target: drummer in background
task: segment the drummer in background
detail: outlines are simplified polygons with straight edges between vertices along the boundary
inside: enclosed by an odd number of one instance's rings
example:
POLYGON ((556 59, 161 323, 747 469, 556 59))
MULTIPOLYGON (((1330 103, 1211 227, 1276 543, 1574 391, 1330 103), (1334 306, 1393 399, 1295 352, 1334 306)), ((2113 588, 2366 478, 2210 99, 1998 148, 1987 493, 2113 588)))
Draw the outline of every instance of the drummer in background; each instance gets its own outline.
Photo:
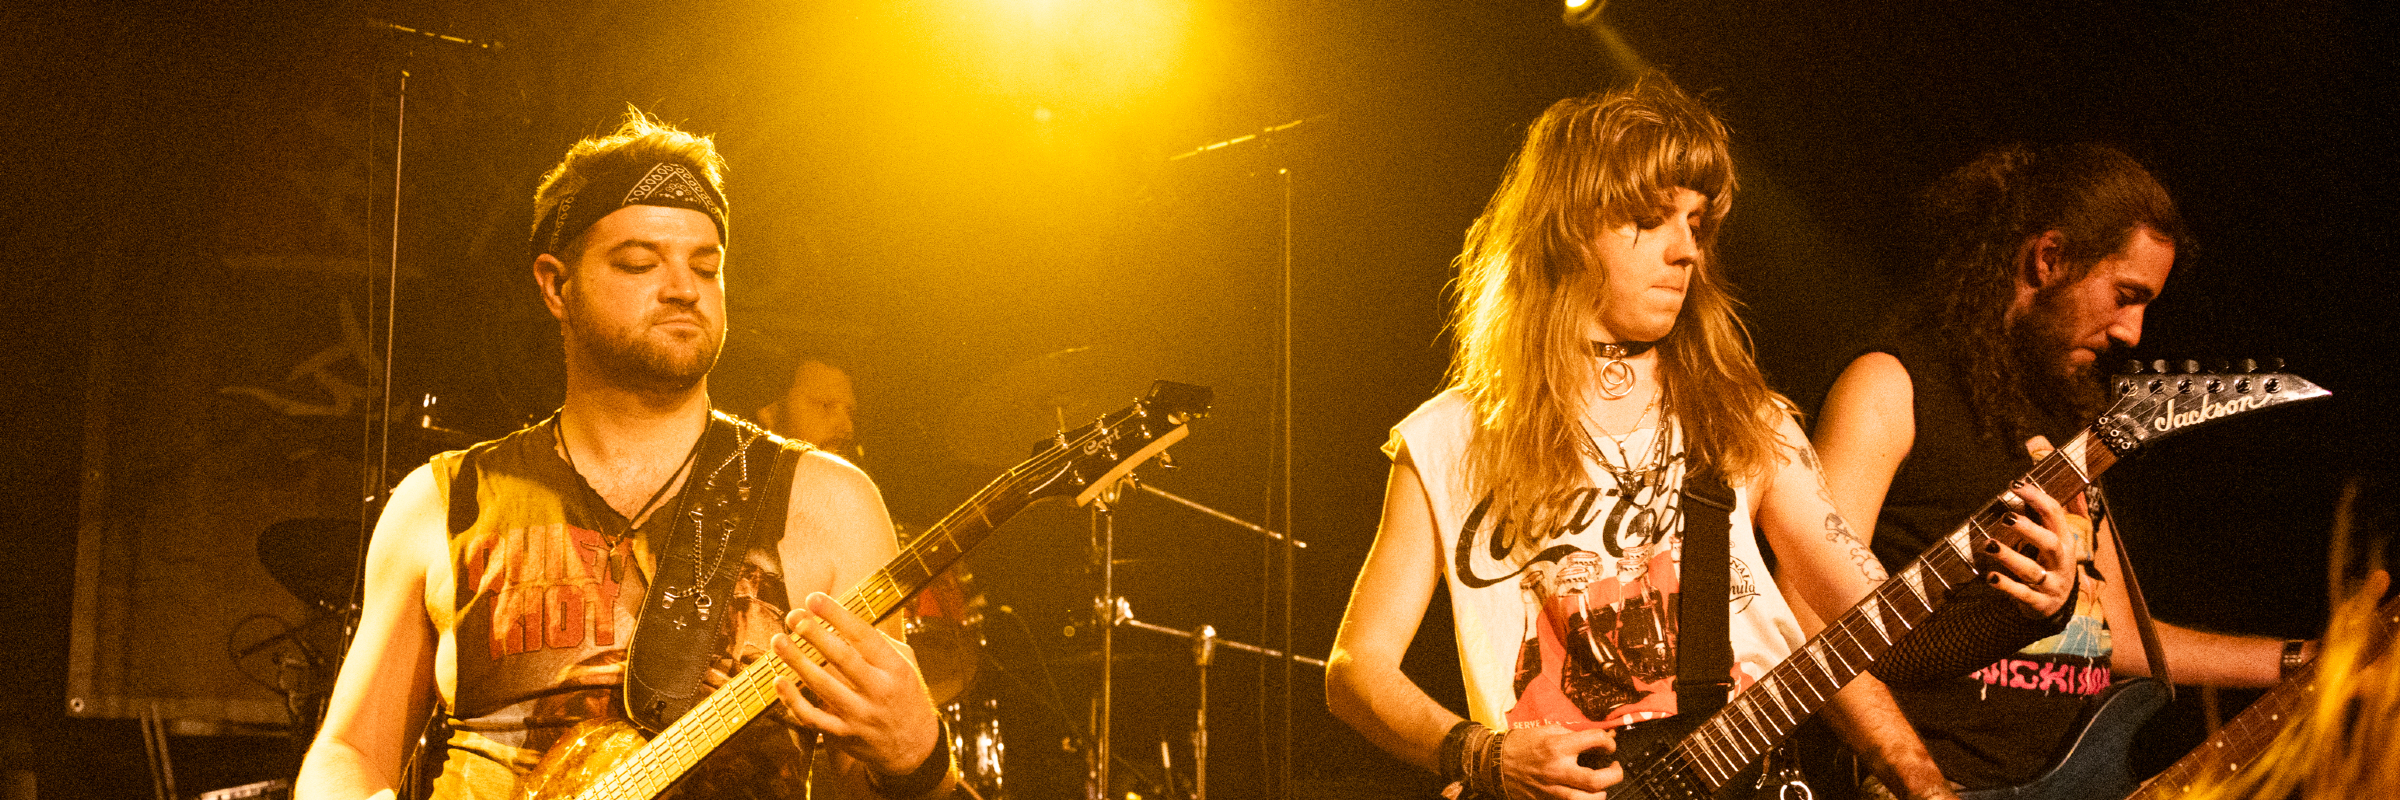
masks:
MULTIPOLYGON (((972 680, 978 667, 980 636, 974 629, 982 614, 973 596, 965 560, 945 571, 909 604, 908 636, 937 705, 946 705, 958 697, 972 680)), ((864 455, 856 439, 853 419, 857 406, 852 377, 833 357, 821 352, 802 351, 796 358, 789 386, 772 402, 756 410, 752 417, 774 433, 811 444, 854 462, 864 455)), ((904 544, 915 537, 909 525, 900 525, 900 537, 904 544)))
POLYGON ((777 400, 757 410, 752 416, 763 426, 780 435, 812 444, 826 451, 856 461, 860 454, 856 446, 853 418, 856 402, 851 375, 824 355, 811 354, 800 357, 788 388, 777 400))

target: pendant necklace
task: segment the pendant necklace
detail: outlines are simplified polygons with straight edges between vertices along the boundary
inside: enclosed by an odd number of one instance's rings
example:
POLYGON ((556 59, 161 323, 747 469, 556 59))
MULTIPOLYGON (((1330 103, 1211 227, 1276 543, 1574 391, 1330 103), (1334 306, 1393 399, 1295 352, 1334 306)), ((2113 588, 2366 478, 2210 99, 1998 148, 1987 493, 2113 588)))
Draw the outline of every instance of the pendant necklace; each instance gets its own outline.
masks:
POLYGON ((1591 341, 1590 345, 1593 355, 1605 360, 1600 369, 1598 390, 1605 399, 1615 400, 1629 396, 1634 386, 1636 378, 1634 371, 1626 359, 1639 356, 1649 351, 1656 345, 1657 341, 1614 343, 1591 341))
POLYGON ((1658 432, 1643 461, 1637 465, 1624 446, 1624 441, 1641 428, 1641 423, 1659 403, 1659 398, 1655 395, 1637 417, 1632 426, 1623 434, 1609 434, 1603 429, 1600 435, 1609 440, 1618 457, 1617 462, 1611 462, 1599 449, 1588 428, 1580 428, 1595 460, 1616 479, 1621 491, 1628 497, 1638 495, 1640 490, 1648 486, 1656 465, 1666 449, 1666 438, 1662 414, 1658 432))
MULTIPOLYGON (((631 516, 627 518, 626 532, 621 535, 604 537, 611 553, 625 536, 630 536, 635 527, 656 507, 676 481, 692 464, 696 459, 704 435, 697 439, 687 456, 645 503, 631 516)), ((552 416, 551 423, 562 458, 587 490, 591 490, 587 479, 583 477, 575 463, 563 433, 563 413, 552 416)))

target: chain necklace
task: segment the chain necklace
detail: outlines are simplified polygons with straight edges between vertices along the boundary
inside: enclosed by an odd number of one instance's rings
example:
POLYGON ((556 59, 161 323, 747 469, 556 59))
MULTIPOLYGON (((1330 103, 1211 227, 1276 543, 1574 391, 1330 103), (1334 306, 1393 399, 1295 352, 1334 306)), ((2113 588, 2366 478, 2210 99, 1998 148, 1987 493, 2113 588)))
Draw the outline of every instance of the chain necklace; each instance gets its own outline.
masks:
MULTIPOLYGON (((668 515, 669 525, 659 541, 671 544, 678 521, 689 518, 694 533, 691 554, 695 578, 688 586, 663 589, 660 609, 670 611, 686 599, 692 600, 697 619, 703 623, 711 618, 714 603, 706 588, 720 576, 730 548, 731 538, 742 522, 736 502, 746 503, 751 494, 749 449, 765 432, 755 426, 741 425, 742 438, 731 453, 698 481, 708 501, 697 506, 693 504, 694 491, 680 492, 676 512, 668 515), (740 467, 732 500, 716 488, 726 469, 738 463, 740 467), (720 519, 714 558, 709 557, 709 521, 712 516, 720 519), (707 572, 700 574, 704 563, 707 572)), ((677 469, 628 521, 625 535, 605 537, 611 552, 634 530, 634 522, 646 516, 683 474, 693 466, 710 430, 705 429, 677 469)), ((553 427, 564 460, 588 491, 590 487, 577 468, 563 436, 563 428, 553 416, 553 427)), ((678 628, 686 627, 691 620, 680 613, 672 619, 678 628)))
POLYGON ((1597 424, 1588 423, 1577 426, 1587 448, 1596 462, 1616 479, 1620 490, 1628 499, 1637 496, 1655 481, 1663 478, 1664 468, 1671 462, 1668 457, 1671 436, 1661 412, 1652 443, 1641 462, 1636 463, 1624 446, 1624 441, 1641 428, 1640 422, 1649 416, 1652 410, 1659 407, 1660 397, 1655 394, 1625 434, 1611 435, 1602 429, 1601 436, 1609 439, 1619 459, 1612 463, 1599 448, 1589 430, 1597 424))
MULTIPOLYGON (((694 533, 692 553, 695 575, 688 587, 664 590, 662 609, 670 609, 683 598, 694 598, 698 619, 704 623, 710 618, 714 600, 707 592, 707 587, 714 583, 726 562, 731 538, 742 522, 740 511, 734 504, 747 502, 751 494, 748 449, 765 431, 754 426, 742 425, 740 430, 744 437, 735 447, 735 451, 713 469, 702 484, 709 499, 704 507, 690 507, 688 514, 694 533), (727 468, 738 462, 740 466, 733 499, 717 490, 719 478, 727 468), (715 557, 706 559, 709 511, 719 516, 717 547, 715 557), (706 574, 698 574, 702 562, 708 565, 706 574)), ((677 616, 674 623, 680 628, 686 626, 686 620, 677 616)))

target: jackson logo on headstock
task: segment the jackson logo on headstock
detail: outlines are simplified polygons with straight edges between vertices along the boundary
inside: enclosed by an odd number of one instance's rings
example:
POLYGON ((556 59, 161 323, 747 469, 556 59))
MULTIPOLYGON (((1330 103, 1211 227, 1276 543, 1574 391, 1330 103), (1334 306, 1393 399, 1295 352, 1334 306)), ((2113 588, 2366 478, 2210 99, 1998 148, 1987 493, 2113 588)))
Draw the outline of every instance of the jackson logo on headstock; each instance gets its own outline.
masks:
POLYGON ((2151 421, 2151 426, 2156 432, 2164 433, 2191 425, 2264 407, 2272 402, 2270 398, 2249 394, 2240 394, 2223 403, 2211 403, 2206 396, 2200 398, 2200 404, 2197 409, 2158 416, 2151 421))

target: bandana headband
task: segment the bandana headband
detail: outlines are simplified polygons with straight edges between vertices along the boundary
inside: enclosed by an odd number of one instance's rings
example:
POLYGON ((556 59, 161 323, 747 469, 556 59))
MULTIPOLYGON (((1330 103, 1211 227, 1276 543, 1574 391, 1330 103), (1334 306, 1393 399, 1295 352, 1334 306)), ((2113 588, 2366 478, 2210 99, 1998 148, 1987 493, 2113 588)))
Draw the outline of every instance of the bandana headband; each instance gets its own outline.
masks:
POLYGON ((530 243, 534 255, 558 255, 561 248, 608 214, 627 206, 644 205, 691 209, 707 215, 716 227, 721 245, 730 243, 725 198, 683 162, 669 161, 634 165, 630 169, 592 176, 582 189, 562 199, 537 225, 530 243))

